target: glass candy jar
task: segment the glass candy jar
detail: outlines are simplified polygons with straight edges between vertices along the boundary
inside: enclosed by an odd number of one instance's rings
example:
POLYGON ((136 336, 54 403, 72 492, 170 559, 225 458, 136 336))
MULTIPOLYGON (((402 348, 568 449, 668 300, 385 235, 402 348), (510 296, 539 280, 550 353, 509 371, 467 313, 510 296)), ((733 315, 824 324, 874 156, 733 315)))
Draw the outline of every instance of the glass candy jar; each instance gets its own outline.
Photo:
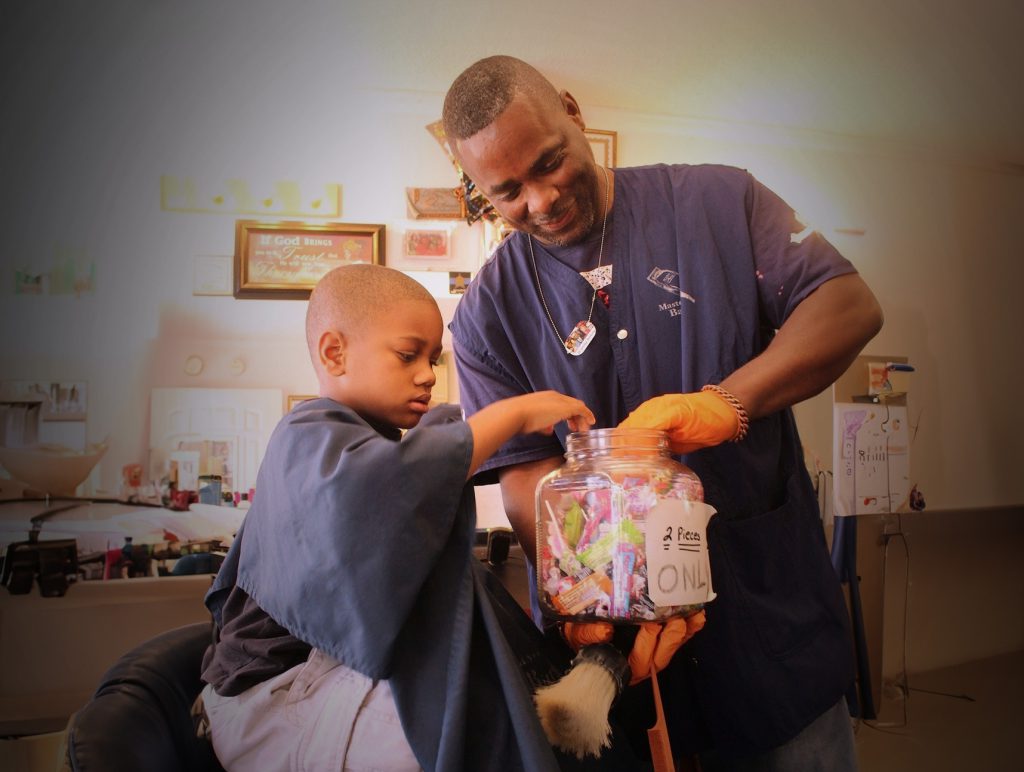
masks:
POLYGON ((706 525, 714 509, 703 502, 703 486, 694 472, 671 457, 666 433, 658 430, 612 428, 573 433, 567 437, 566 463, 540 480, 536 493, 536 577, 538 596, 544 613, 564 619, 634 623, 691 614, 714 597, 708 560, 706 525))

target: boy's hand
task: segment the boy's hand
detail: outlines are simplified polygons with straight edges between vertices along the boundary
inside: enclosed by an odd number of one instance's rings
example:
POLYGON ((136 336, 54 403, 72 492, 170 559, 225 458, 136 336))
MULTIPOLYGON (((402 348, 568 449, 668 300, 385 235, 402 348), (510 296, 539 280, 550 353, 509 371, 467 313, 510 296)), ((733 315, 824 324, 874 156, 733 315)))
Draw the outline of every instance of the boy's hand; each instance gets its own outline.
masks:
POLYGON ((596 422, 595 415, 581 400, 553 391, 544 391, 498 400, 465 419, 473 434, 472 456, 467 473, 467 479, 471 478, 480 465, 512 437, 518 434, 535 433, 552 434, 556 423, 565 420, 572 432, 585 431, 596 422))
POLYGON ((522 425, 519 433, 538 433, 549 434, 553 433, 554 425, 563 420, 567 421, 570 431, 587 431, 595 422, 595 417, 591 410, 580 400, 554 391, 542 391, 513 398, 522 412, 522 425))

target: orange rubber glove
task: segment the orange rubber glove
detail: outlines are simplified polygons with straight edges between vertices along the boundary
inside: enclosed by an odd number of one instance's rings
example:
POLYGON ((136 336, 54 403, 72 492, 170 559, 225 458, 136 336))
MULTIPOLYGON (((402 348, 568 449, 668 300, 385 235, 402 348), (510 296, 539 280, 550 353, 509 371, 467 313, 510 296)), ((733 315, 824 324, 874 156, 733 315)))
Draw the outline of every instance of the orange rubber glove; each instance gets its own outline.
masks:
POLYGON ((732 440, 740 436, 743 425, 739 411, 723 397, 714 391, 702 391, 685 394, 668 394, 652 398, 644 402, 618 426, 625 428, 665 430, 669 436, 670 447, 674 453, 683 454, 732 440))
POLYGON ((602 622, 564 622, 562 628, 562 634, 568 644, 576 651, 586 645, 611 642, 614 630, 610 623, 602 622))
POLYGON ((706 618, 703 608, 688 617, 671 619, 664 623, 652 622, 641 623, 640 628, 628 659, 632 674, 630 686, 650 677, 652 664, 656 671, 664 670, 678 649, 704 627, 706 618))
MULTIPOLYGON (((659 671, 665 668, 677 650, 705 626, 705 613, 702 609, 687 617, 671 619, 664 623, 654 622, 641 623, 628 659, 631 670, 630 686, 649 677, 652 665, 659 671)), ((582 623, 566 622, 562 628, 563 637, 575 651, 586 645, 611 642, 614 630, 613 626, 605 622, 582 623)))

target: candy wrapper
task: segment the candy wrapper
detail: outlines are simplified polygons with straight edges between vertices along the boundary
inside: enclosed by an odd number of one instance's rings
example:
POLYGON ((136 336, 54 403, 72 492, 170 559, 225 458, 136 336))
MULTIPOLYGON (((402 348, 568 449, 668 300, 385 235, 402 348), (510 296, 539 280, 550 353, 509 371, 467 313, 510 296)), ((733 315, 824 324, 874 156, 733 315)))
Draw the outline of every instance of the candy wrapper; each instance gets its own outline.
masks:
POLYGON ((566 468, 545 478, 538 487, 537 582, 539 599, 548 612, 562 619, 634 622, 657 620, 693 612, 713 597, 707 556, 706 523, 715 510, 703 503, 703 490, 698 477, 674 461, 669 467, 655 459, 635 464, 631 474, 594 474, 592 469, 581 471, 566 468))
MULTIPOLYGON (((561 620, 634 624, 694 613, 713 597, 705 529, 714 510, 703 502, 703 488, 697 475, 670 456, 667 435, 662 431, 614 428, 569 434, 565 465, 545 476, 538 484, 536 496, 537 589, 542 609, 561 620)), ((558 681, 536 690, 535 701, 545 734, 554 745, 579 757, 598 756, 611 744, 608 711, 628 681, 631 670, 627 652, 616 645, 612 643, 591 643, 581 646, 570 670, 558 681)))

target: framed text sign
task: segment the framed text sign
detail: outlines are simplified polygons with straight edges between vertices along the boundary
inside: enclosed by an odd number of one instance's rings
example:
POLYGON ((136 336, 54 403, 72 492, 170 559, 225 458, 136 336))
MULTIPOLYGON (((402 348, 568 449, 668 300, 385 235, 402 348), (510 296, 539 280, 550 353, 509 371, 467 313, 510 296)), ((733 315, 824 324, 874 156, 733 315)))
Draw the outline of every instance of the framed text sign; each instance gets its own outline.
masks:
POLYGON ((360 224, 281 222, 274 223, 251 220, 238 220, 236 224, 234 266, 234 298, 278 298, 307 299, 316 282, 326 273, 337 266, 354 263, 383 264, 385 226, 380 224, 360 224))

